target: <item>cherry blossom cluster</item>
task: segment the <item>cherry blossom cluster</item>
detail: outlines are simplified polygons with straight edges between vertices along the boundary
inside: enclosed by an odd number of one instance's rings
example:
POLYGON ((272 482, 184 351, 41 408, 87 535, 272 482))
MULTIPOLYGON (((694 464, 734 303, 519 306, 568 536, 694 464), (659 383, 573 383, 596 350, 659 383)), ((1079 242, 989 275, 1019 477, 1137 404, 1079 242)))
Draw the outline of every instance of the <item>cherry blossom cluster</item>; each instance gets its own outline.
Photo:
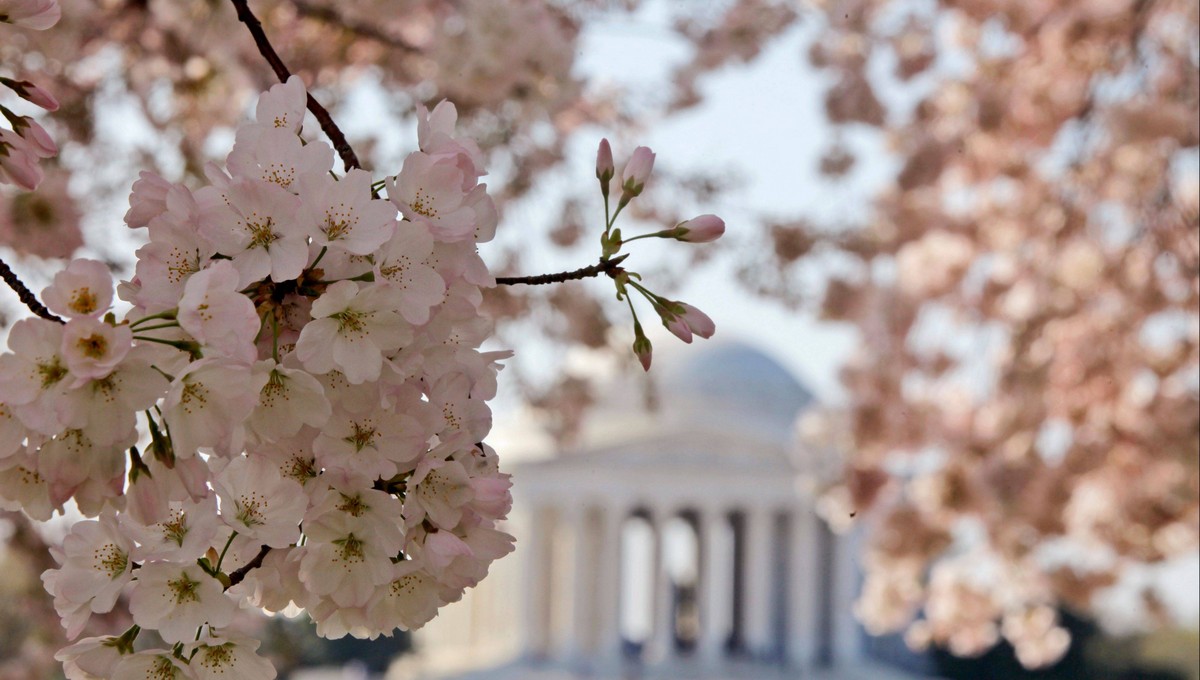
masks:
MULTIPOLYGON (((607 139, 602 139, 597 151, 596 172, 605 204, 605 230, 601 236, 602 262, 621 262, 625 256, 613 259, 626 243, 647 238, 664 238, 693 243, 713 242, 724 234, 724 220, 708 213, 680 223, 673 228, 623 239, 620 229, 613 225, 623 209, 643 191, 652 171, 656 155, 647 147, 636 147, 620 174, 616 174, 611 147, 607 139), (615 211, 610 208, 610 193, 613 185, 620 190, 615 211)), ((629 292, 631 288, 649 301, 665 328, 685 343, 692 343, 693 337, 710 338, 715 332, 715 324, 709 316, 692 305, 656 294, 640 282, 641 275, 618 268, 612 277, 616 286, 618 300, 626 300, 634 322, 635 341, 632 348, 644 370, 649 371, 652 358, 652 346, 639 321, 629 292)))
MULTIPOLYGON (((57 146, 45 129, 31 117, 17 114, 0 103, 0 117, 8 121, 11 129, 0 128, 0 184, 14 184, 32 191, 42 181, 44 174, 39 165, 39 160, 57 155, 57 146)), ((0 23, 41 30, 51 27, 59 20, 61 13, 57 0, 0 0, 0 23)), ((0 83, 20 97, 48 111, 58 110, 58 103, 52 95, 32 82, 0 76, 0 83)))
POLYGON ((276 675, 253 641, 228 628, 239 605, 273 612, 306 609, 323 637, 373 637, 419 627, 486 575, 490 562, 513 550, 513 538, 496 528, 511 507, 510 483, 487 444, 499 362, 512 353, 478 351, 492 326, 480 313, 481 288, 495 285, 475 246, 493 237, 498 217, 485 188, 479 151, 471 141, 454 137, 456 110, 448 102, 418 113, 419 149, 407 157, 399 174, 379 183, 357 168, 335 177, 331 146, 300 137, 307 93, 295 76, 260 97, 254 122, 240 128, 224 167, 208 167, 209 185, 194 191, 147 172, 134 185, 125 222, 148 233, 132 279, 114 288, 108 268, 98 261, 76 259, 42 292, 45 305, 66 323, 33 317, 14 324, 0 370, 0 502, 45 520, 72 498, 85 517, 52 552, 59 565, 42 576, 70 639, 83 633, 92 614, 111 611, 125 597, 134 626, 120 636, 86 638, 59 652, 68 678, 267 678, 276 675), (114 294, 132 306, 120 321, 112 309, 114 294), (151 629, 164 644, 136 640, 151 629))

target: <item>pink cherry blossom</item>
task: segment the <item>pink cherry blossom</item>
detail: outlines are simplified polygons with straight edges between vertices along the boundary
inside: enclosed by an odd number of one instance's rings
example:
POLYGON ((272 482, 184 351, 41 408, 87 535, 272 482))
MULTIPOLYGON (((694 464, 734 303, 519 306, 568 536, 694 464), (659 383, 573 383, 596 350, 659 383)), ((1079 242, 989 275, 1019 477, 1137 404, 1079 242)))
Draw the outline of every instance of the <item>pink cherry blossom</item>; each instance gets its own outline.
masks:
POLYGON ((403 222, 398 225, 394 236, 374 258, 374 269, 377 281, 395 292, 393 299, 395 307, 406 320, 413 324, 424 324, 429 318, 430 308, 444 300, 446 288, 444 279, 426 262, 433 252, 434 240, 425 225, 420 223, 403 222))
POLYGON ((158 680, 195 680, 195 675, 183 660, 176 658, 171 650, 157 649, 147 649, 121 658, 113 669, 110 680, 141 680, 147 678, 158 680))
POLYGON ((258 655, 256 651, 260 645, 260 641, 229 631, 223 631, 216 635, 209 634, 187 648, 188 664, 195 676, 196 680, 271 680, 277 676, 277 672, 268 660, 258 655))
POLYGON ((38 471, 37 458, 33 452, 26 449, 0 460, 0 508, 15 511, 21 511, 36 520, 43 521, 50 520, 55 510, 62 512, 62 507, 51 503, 48 484, 38 471))
POLYGON ((8 342, 11 353, 0 354, 0 391, 12 411, 25 426, 47 435, 53 435, 61 429, 61 403, 68 387, 71 383, 66 361, 61 352, 63 333, 62 325, 39 318, 28 318, 15 322, 9 333, 8 342))
POLYGON ((391 307, 388 290, 378 285, 361 289, 353 282, 343 281, 330 285, 324 294, 314 302, 311 311, 314 320, 304 327, 296 344, 297 356, 307 370, 316 373, 325 373, 336 368, 352 383, 379 379, 384 353, 396 350, 412 338, 412 330, 391 307))
POLYGON ((164 400, 162 412, 170 429, 175 455, 182 458, 192 457, 200 447, 214 447, 219 454, 226 455, 240 447, 245 438, 243 422, 252 411, 267 376, 251 373, 246 365, 220 358, 210 358, 193 363, 173 381, 164 400))
POLYGON ((117 645, 117 638, 111 637, 91 637, 85 638, 56 652, 54 658, 63 663, 64 674, 68 680, 92 680, 110 677, 116 665, 120 661, 122 654, 117 645))
POLYGON ((388 197, 408 220, 425 223, 437 239, 450 242, 466 240, 474 236, 476 213, 465 201, 473 181, 452 158, 443 159, 421 152, 414 152, 406 158, 400 174, 388 180, 387 187, 388 197))
POLYGON ((230 261, 222 260, 212 263, 208 268, 193 275, 188 279, 178 303, 177 319, 181 327, 200 343, 207 356, 222 356, 248 364, 258 358, 254 342, 262 325, 252 301, 237 291, 238 273, 230 261))
POLYGON ((146 227, 152 219, 167 211, 166 196, 172 186, 170 182, 155 173, 147 171, 140 171, 138 180, 134 182, 129 199, 130 207, 123 219, 130 228, 146 227))
POLYGON ((252 126, 240 128, 233 150, 227 158, 226 165, 234 179, 251 179, 274 184, 292 193, 298 193, 301 181, 305 178, 316 178, 329 172, 333 164, 333 148, 321 141, 305 144, 291 130, 252 126))
POLYGON ((61 352, 73 380, 71 387, 79 387, 90 381, 109 376, 132 348, 132 332, 127 325, 113 326, 89 317, 73 318, 64 325, 61 352))
POLYGON ((387 582, 391 576, 391 558, 395 556, 387 543, 371 533, 365 532, 361 524, 353 516, 346 513, 328 513, 312 529, 308 542, 304 545, 299 574, 301 580, 314 595, 331 598, 339 607, 362 607, 369 602, 377 587, 387 582))
MULTIPOLYGON (((88 612, 101 613, 111 611, 124 587, 133 577, 134 560, 137 556, 134 542, 120 531, 114 514, 106 513, 97 520, 84 520, 74 525, 55 556, 60 568, 46 571, 41 577, 54 596, 56 608, 86 608, 88 612)), ((74 637, 79 633, 68 630, 68 637, 74 637)))
POLYGON ((368 612, 372 625, 379 629, 400 628, 406 630, 416 630, 433 618, 443 603, 438 594, 437 582, 425 569, 421 562, 410 559, 392 565, 391 580, 381 587, 382 594, 372 599, 368 612))
POLYGON ((221 583, 194 563, 147 562, 138 570, 129 601, 129 610, 135 623, 144 628, 154 629, 169 643, 193 641, 198 627, 204 625, 219 628, 228 625, 232 620, 236 605, 224 592, 221 583))
POLYGON ((275 364, 273 360, 265 360, 255 367, 267 372, 267 380, 260 393, 258 403, 247 421, 247 427, 252 439, 259 442, 273 442, 296 435, 304 425, 320 429, 328 420, 332 409, 320 382, 310 374, 298 369, 275 364))
POLYGON ((43 290, 41 296, 49 310, 64 316, 100 318, 111 306, 113 295, 112 274, 106 265, 99 261, 81 258, 72 260, 67 267, 55 274, 52 284, 43 290))
POLYGON ((395 206, 386 201, 371 199, 371 175, 360 169, 352 169, 337 182, 324 173, 304 180, 300 218, 310 222, 314 245, 339 248, 358 255, 367 255, 376 251, 393 236, 397 215, 395 206))
POLYGON ((285 83, 273 85, 268 92, 262 94, 257 103, 255 116, 259 125, 271 128, 284 129, 296 134, 300 132, 306 109, 307 92, 303 83, 299 76, 292 75, 285 83))
POLYGON ((299 538, 299 524, 307 508, 308 500, 299 484, 294 480, 282 477, 270 461, 260 457, 236 456, 213 478, 213 487, 221 501, 220 519, 243 536, 251 538, 254 544, 281 548, 289 546, 299 538))
POLYGON ((276 282, 294 279, 301 273, 308 259, 307 233, 296 218, 300 200, 274 183, 250 179, 240 179, 232 182, 224 192, 209 186, 197 192, 196 197, 202 211, 201 234, 222 254, 228 256, 239 273, 238 288, 244 288, 253 282, 270 276, 276 282))

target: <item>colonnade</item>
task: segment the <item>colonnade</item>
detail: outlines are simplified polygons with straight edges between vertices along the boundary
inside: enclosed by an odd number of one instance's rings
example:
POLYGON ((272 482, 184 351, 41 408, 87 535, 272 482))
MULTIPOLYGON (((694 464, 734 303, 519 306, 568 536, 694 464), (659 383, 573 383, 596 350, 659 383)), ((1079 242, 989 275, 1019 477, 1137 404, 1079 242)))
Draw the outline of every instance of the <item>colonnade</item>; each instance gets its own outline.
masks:
POLYGON ((576 667, 612 667, 623 663, 719 665, 734 659, 800 667, 831 665, 858 656, 859 632, 850 615, 857 575, 848 543, 832 535, 805 502, 794 506, 689 504, 605 504, 574 501, 533 503, 525 547, 523 598, 524 651, 528 659, 576 667), (680 520, 694 533, 694 578, 688 583, 674 582, 666 564, 679 555, 668 555, 667 526, 680 520), (639 568, 647 569, 636 577, 649 585, 650 628, 635 639, 621 624, 629 618, 620 605, 639 568), (636 565, 626 558, 630 523, 643 523, 651 537, 649 564, 636 565))

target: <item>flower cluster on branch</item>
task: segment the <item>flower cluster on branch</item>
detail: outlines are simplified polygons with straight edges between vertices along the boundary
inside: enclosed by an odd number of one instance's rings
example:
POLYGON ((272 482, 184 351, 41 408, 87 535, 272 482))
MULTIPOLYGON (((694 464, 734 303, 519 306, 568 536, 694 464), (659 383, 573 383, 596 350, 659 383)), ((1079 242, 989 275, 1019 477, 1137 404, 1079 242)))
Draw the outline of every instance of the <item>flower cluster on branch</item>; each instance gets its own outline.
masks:
POLYGON ((53 553, 59 565, 42 576, 71 639, 81 635, 93 613, 110 612, 124 593, 135 626, 122 636, 86 638, 59 653, 71 677, 136 677, 152 671, 164 677, 274 677, 270 664, 255 654, 258 642, 226 630, 240 602, 275 613, 293 605, 308 611, 321 635, 371 637, 419 627, 485 576, 490 562, 512 550, 512 537, 496 528, 511 507, 510 484, 486 438, 500 360, 512 353, 478 351, 492 326, 479 312, 480 287, 494 284, 475 247, 492 237, 497 222, 473 142, 455 135, 456 111, 448 102, 420 115, 419 150, 410 154, 382 200, 363 170, 333 176, 331 146, 300 137, 307 92, 295 77, 261 96, 255 122, 241 127, 224 167, 209 167, 210 185, 194 191, 146 172, 134 187, 125 223, 148 230, 149 242, 138 251, 137 274, 114 291, 133 308, 118 321, 110 272, 97 260, 74 260, 41 295, 49 310, 66 321, 30 317, 14 324, 1 359, 0 499, 38 519, 47 519, 71 499, 85 516, 53 553), (133 646, 140 631, 153 630, 167 647, 133 646), (150 443, 139 448, 139 423, 150 432, 150 443))

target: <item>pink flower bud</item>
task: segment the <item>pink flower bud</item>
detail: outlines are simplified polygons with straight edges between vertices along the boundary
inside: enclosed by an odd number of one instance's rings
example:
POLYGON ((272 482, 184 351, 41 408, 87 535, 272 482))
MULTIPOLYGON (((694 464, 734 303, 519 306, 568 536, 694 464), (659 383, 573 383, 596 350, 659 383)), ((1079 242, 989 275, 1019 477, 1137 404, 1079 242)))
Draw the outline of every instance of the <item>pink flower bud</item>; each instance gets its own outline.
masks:
POLYGON ((57 155, 58 147, 48 133, 32 118, 23 116, 19 118, 22 123, 14 128, 28 144, 31 152, 41 158, 47 158, 57 155))
POLYGON ((641 331, 639 325, 633 345, 633 350, 644 370, 649 371, 651 365, 652 355, 652 346, 650 342, 641 331))
POLYGON ((715 334, 715 325, 711 318, 697 308, 686 303, 671 301, 665 301, 663 305, 656 304, 655 309, 667 330, 686 343, 691 343, 694 335, 706 339, 715 334))
POLYGON ((602 186, 606 190, 609 182, 615 173, 613 157, 611 147, 607 139, 603 137, 600 142, 597 154, 596 169, 596 176, 600 181, 602 186))
POLYGON ((690 344, 692 341, 692 331, 681 315, 677 314, 673 311, 662 305, 655 304, 655 309, 658 314, 665 328, 674 335, 684 342, 690 344))
POLYGON ((623 169, 621 178, 622 194, 622 199, 627 200, 640 194, 651 173, 656 155, 647 147, 642 146, 635 149, 630 159, 623 169))
POLYGON ((705 243, 715 241, 723 235, 725 230, 725 224, 723 220, 715 215, 705 214, 683 222, 676 226, 673 235, 677 240, 694 243, 705 243))
POLYGON ((58 4, 57 0, 15 0, 15 2, 5 2, 4 12, 0 16, 0 23, 8 23, 37 30, 44 30, 56 24, 61 16, 61 9, 58 4))
POLYGON ((27 145, 19 136, 7 130, 0 130, 0 183, 13 183, 30 191, 34 190, 44 177, 43 173, 38 165, 36 156, 29 150, 27 145))
POLYGON ((711 318, 699 309, 686 303, 678 303, 684 308, 685 312, 681 318, 688 326, 694 334, 706 339, 711 337, 715 332, 715 325, 711 318))
POLYGON ((17 81, 0 77, 0 83, 10 88, 19 96, 48 111, 56 111, 59 107, 58 101, 48 92, 30 81, 17 81))

